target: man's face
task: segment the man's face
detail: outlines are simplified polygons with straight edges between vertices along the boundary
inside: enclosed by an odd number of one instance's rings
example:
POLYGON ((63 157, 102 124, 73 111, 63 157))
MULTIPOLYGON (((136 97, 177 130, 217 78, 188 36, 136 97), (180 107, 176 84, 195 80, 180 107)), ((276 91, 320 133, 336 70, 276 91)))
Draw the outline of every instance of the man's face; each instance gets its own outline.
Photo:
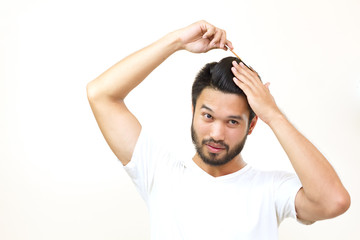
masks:
MULTIPOLYGON (((249 116, 249 111, 246 99, 245 97, 235 94, 224 93, 211 88, 205 88, 202 92, 197 100, 196 107, 193 113, 193 120, 191 128, 192 139, 200 158, 207 164, 214 166, 224 165, 239 155, 245 143, 248 134, 249 116)), ((251 126, 250 131, 253 130, 251 126)))

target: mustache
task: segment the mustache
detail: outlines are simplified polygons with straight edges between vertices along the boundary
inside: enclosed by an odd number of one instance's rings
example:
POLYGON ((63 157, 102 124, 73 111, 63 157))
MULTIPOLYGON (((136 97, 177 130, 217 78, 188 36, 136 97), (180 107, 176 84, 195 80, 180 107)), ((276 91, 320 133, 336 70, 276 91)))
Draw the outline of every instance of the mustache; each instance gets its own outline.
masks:
POLYGON ((204 139, 202 142, 203 145, 208 144, 214 143, 215 144, 221 145, 221 147, 224 147, 228 152, 229 148, 229 144, 228 146, 223 140, 215 140, 212 138, 208 139, 204 139))

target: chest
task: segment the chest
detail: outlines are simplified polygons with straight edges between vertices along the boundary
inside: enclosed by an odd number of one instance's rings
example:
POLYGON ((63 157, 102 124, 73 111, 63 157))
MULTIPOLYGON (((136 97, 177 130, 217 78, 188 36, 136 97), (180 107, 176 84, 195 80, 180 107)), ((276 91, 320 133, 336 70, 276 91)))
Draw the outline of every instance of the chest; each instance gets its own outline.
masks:
POLYGON ((253 233, 265 221, 268 223, 276 221, 276 214, 272 199, 271 190, 268 186, 249 179, 232 179, 228 181, 217 181, 214 179, 200 177, 193 172, 189 171, 179 174, 173 173, 158 179, 159 183, 154 184, 154 188, 150 199, 150 213, 152 220, 158 223, 161 222, 168 225, 174 231, 179 231, 185 239, 187 234, 191 239, 195 239, 196 234, 200 234, 197 239, 206 239, 203 234, 207 233, 208 239, 238 239, 233 236, 246 236, 253 233))

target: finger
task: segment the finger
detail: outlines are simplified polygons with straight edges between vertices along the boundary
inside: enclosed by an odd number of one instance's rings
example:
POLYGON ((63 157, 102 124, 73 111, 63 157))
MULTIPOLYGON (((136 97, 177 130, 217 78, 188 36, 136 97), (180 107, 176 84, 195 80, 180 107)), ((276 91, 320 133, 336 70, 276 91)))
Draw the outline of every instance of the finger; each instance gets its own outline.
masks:
POLYGON ((206 31, 202 37, 204 38, 211 39, 214 34, 215 34, 216 28, 213 26, 209 24, 208 24, 205 26, 206 30, 206 31))
POLYGON ((222 49, 226 50, 228 48, 225 47, 226 41, 226 33, 223 29, 222 32, 222 33, 220 41, 220 46, 218 46, 222 49))
POLYGON ((234 48, 232 42, 228 40, 226 40, 226 44, 230 49, 231 50, 235 49, 234 48))
POLYGON ((246 64, 241 61, 238 65, 239 65, 240 69, 244 71, 250 75, 253 76, 254 71, 255 72, 252 68, 247 66, 246 64))
POLYGON ((244 92, 246 96, 249 96, 250 94, 251 89, 248 85, 244 83, 239 79, 235 77, 234 76, 233 80, 236 85, 244 92))
POLYGON ((252 80, 250 80, 254 77, 248 73, 242 66, 241 68, 241 61, 239 65, 236 61, 233 61, 233 67, 231 69, 234 75, 247 84, 249 84, 253 85, 252 80))
POLYGON ((219 42, 222 36, 222 31, 218 29, 217 29, 213 38, 211 42, 210 41, 210 46, 214 46, 215 47, 219 45, 219 42))
POLYGON ((267 89, 269 90, 270 82, 268 82, 264 84, 267 89))
POLYGON ((237 70, 238 71, 241 73, 242 73, 249 78, 249 80, 255 84, 257 84, 261 83, 261 82, 260 78, 256 71, 249 68, 242 62, 241 61, 239 65, 237 62, 233 63, 233 64, 237 70))
POLYGON ((243 89, 245 85, 247 89, 246 91, 250 91, 250 89, 256 89, 256 88, 252 82, 250 81, 248 77, 243 74, 239 72, 234 68, 232 68, 232 70, 236 79, 237 79, 239 83, 242 83, 241 89, 243 89))

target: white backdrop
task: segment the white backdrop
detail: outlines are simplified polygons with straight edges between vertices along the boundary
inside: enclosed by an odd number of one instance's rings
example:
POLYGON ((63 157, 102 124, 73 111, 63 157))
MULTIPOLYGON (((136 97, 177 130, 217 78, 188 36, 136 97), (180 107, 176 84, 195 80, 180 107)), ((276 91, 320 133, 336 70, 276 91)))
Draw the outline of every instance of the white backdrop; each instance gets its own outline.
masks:
MULTIPOLYGON (((358 218, 360 207, 359 171, 360 143, 360 2, 355 0, 251 1, 236 0, 216 1, 173 1, 71 0, 57 1, 35 0, 1 0, 0 7, 0 240, 113 239, 149 239, 149 222, 146 208, 120 164, 107 146, 97 126, 87 101, 86 84, 123 57, 161 37, 168 32, 187 25, 197 20, 204 19, 226 30, 238 53, 245 61, 258 71, 265 82, 271 82, 270 88, 278 104, 288 117, 328 158, 337 171, 352 197, 352 205, 347 213, 337 218, 318 222, 311 226, 304 226, 287 219, 280 227, 280 239, 360 239, 360 229, 358 218)), ((192 151, 189 133, 191 114, 190 90, 195 74, 206 62, 215 61, 232 54, 222 51, 213 51, 206 54, 196 55, 181 51, 172 56, 154 72, 127 99, 129 107, 143 124, 159 131, 158 137, 166 139, 170 147, 182 144, 184 154, 192 151)), ((263 123, 259 123, 243 151, 246 162, 261 168, 291 170, 291 166, 272 133, 263 123)))

